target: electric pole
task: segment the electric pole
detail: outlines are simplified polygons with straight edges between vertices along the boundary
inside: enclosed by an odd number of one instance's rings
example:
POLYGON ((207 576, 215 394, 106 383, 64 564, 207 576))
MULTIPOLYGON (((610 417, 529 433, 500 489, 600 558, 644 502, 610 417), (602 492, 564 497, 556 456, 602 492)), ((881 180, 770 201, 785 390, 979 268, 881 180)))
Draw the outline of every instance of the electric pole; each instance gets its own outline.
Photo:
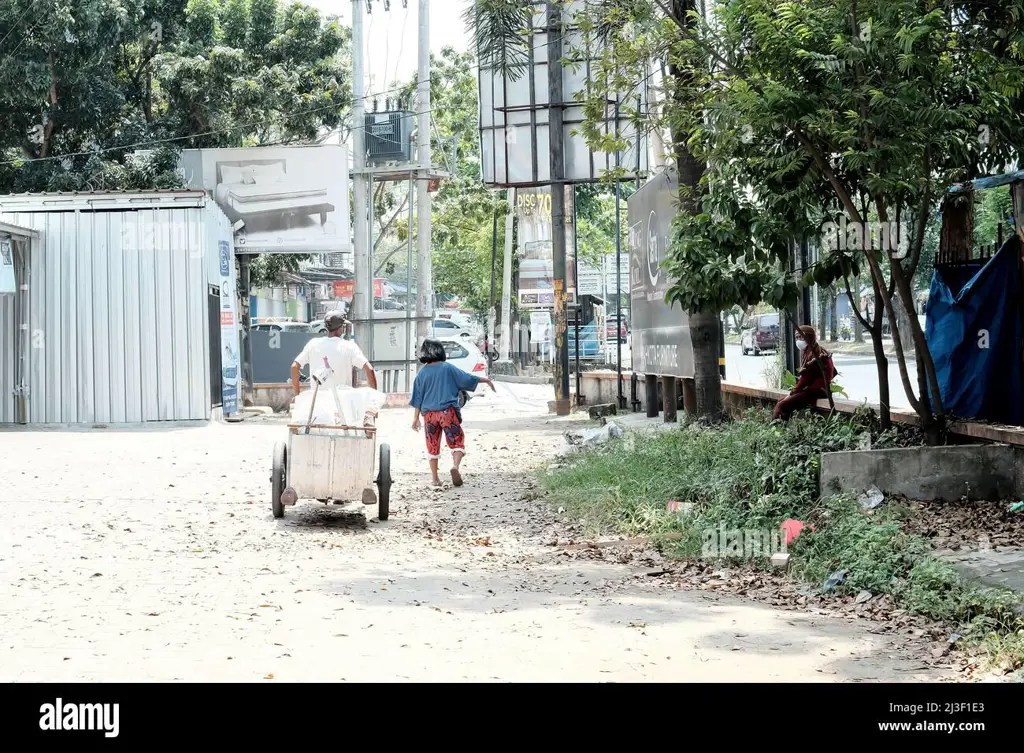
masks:
POLYGON ((352 136, 353 172, 353 238, 354 248, 353 259, 355 287, 352 307, 356 324, 356 341, 365 351, 369 346, 372 335, 369 322, 373 296, 373 284, 369 267, 369 206, 367 190, 365 135, 365 88, 364 75, 363 0, 352 0, 353 14, 353 91, 354 95, 352 136))
POLYGON ((419 344, 431 335, 433 315, 432 239, 431 197, 429 191, 429 174, 432 163, 432 156, 430 132, 431 116, 430 75, 429 0, 419 0, 418 57, 418 115, 417 140, 419 171, 417 206, 418 223, 417 234, 418 248, 417 271, 417 339, 419 344))
POLYGON ((548 22, 546 32, 548 53, 549 127, 552 241, 554 273, 554 319, 556 352, 555 365, 555 413, 562 416, 570 414, 569 383, 569 367, 566 306, 567 300, 566 282, 567 272, 563 128, 562 38, 560 5, 557 1, 547 3, 548 22))

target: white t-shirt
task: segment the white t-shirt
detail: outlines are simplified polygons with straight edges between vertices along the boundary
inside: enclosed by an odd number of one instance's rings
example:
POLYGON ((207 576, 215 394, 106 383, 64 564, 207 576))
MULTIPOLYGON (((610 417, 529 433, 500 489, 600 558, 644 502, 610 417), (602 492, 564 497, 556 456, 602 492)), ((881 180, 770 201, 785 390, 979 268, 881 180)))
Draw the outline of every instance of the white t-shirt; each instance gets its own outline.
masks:
POLYGON ((368 362, 361 350, 353 341, 337 337, 323 336, 309 340, 302 351, 294 360, 302 367, 309 366, 312 375, 326 366, 333 370, 333 376, 328 382, 352 387, 352 369, 362 369, 368 362))

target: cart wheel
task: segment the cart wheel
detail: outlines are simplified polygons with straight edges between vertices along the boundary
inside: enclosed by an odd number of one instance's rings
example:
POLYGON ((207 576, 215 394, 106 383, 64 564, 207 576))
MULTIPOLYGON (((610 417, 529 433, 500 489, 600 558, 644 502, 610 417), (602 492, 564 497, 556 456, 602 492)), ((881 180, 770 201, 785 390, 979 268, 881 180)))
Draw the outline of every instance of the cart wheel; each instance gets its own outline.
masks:
POLYGON ((286 469, 287 449, 285 443, 279 442, 274 445, 271 480, 272 484, 271 503, 274 518, 282 518, 284 514, 284 506, 280 500, 286 484, 286 469))
POLYGON ((386 521, 389 516, 389 508, 390 490, 392 482, 390 471, 390 449, 389 445, 385 443, 380 445, 380 450, 378 476, 376 482, 378 486, 378 502, 379 520, 386 521))

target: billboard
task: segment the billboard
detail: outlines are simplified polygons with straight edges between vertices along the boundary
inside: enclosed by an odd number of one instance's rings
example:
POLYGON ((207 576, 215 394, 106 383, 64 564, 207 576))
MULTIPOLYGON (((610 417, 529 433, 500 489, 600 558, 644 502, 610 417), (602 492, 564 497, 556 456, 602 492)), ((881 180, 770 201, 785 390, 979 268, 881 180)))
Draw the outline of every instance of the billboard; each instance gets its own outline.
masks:
POLYGON ((634 370, 638 373, 685 378, 694 377, 692 348, 687 315, 677 307, 671 307, 664 301, 670 282, 661 266, 669 245, 672 221, 677 211, 678 184, 673 170, 665 170, 651 179, 628 199, 629 288, 631 307, 632 342, 631 347, 634 370))
MULTIPOLYGON (((648 168, 647 142, 644 134, 637 132, 630 110, 646 111, 648 99, 648 78, 643 79, 627 93, 595 91, 595 76, 591 73, 602 65, 596 34, 582 34, 580 17, 593 13, 592 0, 568 0, 561 5, 563 27, 558 35, 562 45, 562 57, 571 60, 562 66, 562 99, 564 176, 567 183, 593 183, 618 166, 625 170, 624 180, 645 174, 648 168), (628 145, 618 156, 591 149, 579 125, 586 119, 585 105, 575 97, 585 92, 609 103, 597 128, 604 135, 619 135, 628 145)), ((482 59, 477 69, 482 182, 490 187, 528 187, 550 183, 549 106, 548 87, 549 27, 546 2, 534 2, 523 38, 530 41, 523 45, 523 65, 507 71, 495 60, 482 59)))
MULTIPOLYGON (((519 267, 518 278, 518 300, 520 309, 554 308, 554 273, 551 214, 551 187, 542 187, 516 190, 516 202, 519 267)), ((572 305, 575 301, 574 251, 575 229, 573 222, 573 186, 564 186, 565 195, 566 235, 566 282, 567 304, 572 305)))
POLYGON ((299 147, 258 147, 252 148, 183 150, 180 165, 190 186, 208 191, 233 224, 242 223, 235 236, 235 253, 324 253, 350 250, 348 157, 346 147, 339 145, 319 145, 299 147))
MULTIPOLYGON (((333 280, 332 287, 333 297, 336 299, 343 299, 349 301, 353 299, 355 291, 355 279, 333 280)), ((383 298, 385 281, 381 278, 376 278, 374 282, 374 294, 375 298, 383 298)))

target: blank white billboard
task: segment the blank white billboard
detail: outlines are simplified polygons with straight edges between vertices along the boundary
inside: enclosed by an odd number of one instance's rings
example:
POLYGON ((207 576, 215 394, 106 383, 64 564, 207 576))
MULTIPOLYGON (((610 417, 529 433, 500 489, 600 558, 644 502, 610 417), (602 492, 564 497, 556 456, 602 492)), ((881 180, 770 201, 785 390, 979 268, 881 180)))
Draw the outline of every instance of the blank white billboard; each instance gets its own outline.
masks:
MULTIPOLYGON (((547 24, 546 3, 535 3, 529 49, 529 64, 526 69, 505 73, 489 61, 478 68, 482 181, 490 187, 499 188, 540 186, 550 184, 550 163, 548 75, 549 34, 542 30, 547 24)), ((648 170, 648 151, 643 133, 639 138, 625 111, 647 106, 647 82, 639 82, 633 91, 605 94, 608 105, 601 131, 629 140, 629 147, 618 155, 592 151, 579 131, 585 120, 583 108, 576 100, 576 94, 586 91, 597 63, 597 53, 590 49, 572 22, 575 15, 588 12, 589 0, 564 2, 562 16, 567 29, 562 36, 562 58, 572 58, 572 63, 563 64, 563 101, 562 105, 565 180, 570 183, 590 183, 599 181, 618 164, 626 172, 625 179, 645 175, 648 170)))

